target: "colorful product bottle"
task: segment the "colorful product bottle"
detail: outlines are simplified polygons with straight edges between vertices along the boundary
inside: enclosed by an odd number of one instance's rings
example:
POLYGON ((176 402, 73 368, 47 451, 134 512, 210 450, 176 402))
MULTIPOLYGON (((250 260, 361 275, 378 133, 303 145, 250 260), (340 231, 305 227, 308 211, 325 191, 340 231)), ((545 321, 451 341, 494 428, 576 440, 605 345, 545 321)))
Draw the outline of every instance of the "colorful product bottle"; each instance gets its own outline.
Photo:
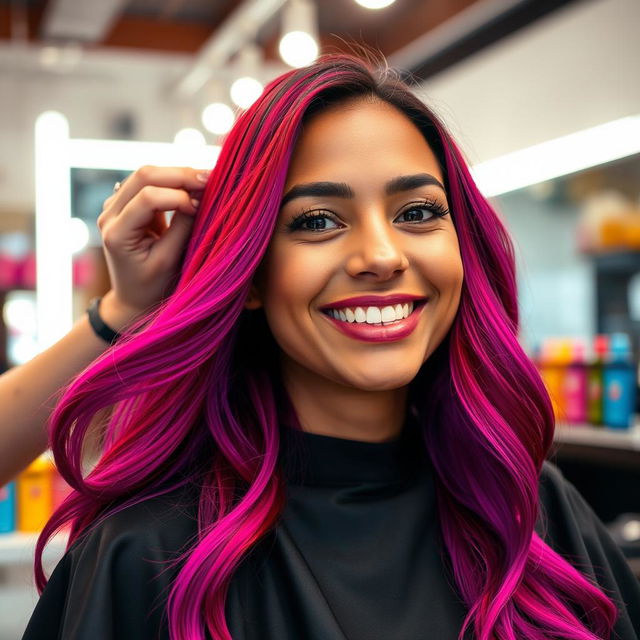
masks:
POLYGON ((588 385, 587 420, 593 426, 598 426, 603 424, 603 370, 605 359, 609 349, 609 340, 607 335, 601 334, 594 337, 592 348, 593 357, 589 359, 588 369, 587 367, 588 385))
POLYGON ((17 496, 18 530, 26 532, 39 532, 45 524, 52 512, 52 467, 50 459, 47 455, 43 454, 29 465, 17 478, 17 496))
POLYGON ((629 336, 623 333, 613 333, 610 338, 609 353, 603 369, 603 385, 604 389, 603 402, 603 419, 606 426, 615 429, 629 429, 632 424, 635 408, 637 378, 636 367, 633 361, 629 336))
POLYGON ((540 374, 549 394, 552 404, 556 420, 564 420, 564 411, 563 394, 562 390, 564 373, 564 367, 559 356, 559 342, 557 338, 547 338, 542 343, 540 348, 538 366, 540 374))
POLYGON ((563 393, 566 423, 574 425, 587 423, 587 368, 585 356, 585 344, 577 339, 565 341, 570 353, 569 360, 564 372, 563 385, 563 393))
POLYGON ((13 481, 0 488, 0 533, 8 533, 15 530, 16 501, 15 496, 16 483, 13 481))

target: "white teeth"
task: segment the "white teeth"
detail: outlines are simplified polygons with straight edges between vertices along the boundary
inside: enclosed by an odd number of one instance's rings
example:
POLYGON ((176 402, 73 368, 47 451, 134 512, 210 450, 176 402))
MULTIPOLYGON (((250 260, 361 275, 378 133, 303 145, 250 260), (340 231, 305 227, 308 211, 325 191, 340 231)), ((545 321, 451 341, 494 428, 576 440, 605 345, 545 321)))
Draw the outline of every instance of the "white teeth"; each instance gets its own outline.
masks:
POLYGON ((376 307, 368 307, 366 313, 366 322, 369 324, 377 324, 382 322, 382 318, 380 309, 376 307))
POLYGON ((381 314, 381 320, 383 323, 395 321, 397 319, 401 318, 401 316, 397 317, 395 309, 393 306, 387 306, 382 309, 381 314))
POLYGON ((396 304, 395 306, 375 307, 376 306, 336 309, 329 309, 328 314, 339 320, 352 323, 385 324, 406 318, 414 309, 414 303, 412 301, 404 304, 396 304))

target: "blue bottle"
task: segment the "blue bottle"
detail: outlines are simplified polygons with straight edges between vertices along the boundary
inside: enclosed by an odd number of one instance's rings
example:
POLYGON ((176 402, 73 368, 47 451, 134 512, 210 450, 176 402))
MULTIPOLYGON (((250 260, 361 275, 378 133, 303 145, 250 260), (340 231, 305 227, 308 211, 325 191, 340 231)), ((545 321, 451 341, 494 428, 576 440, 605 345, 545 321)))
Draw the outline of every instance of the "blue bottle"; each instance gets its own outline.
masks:
POLYGON ((0 533, 8 533, 15 530, 15 518, 16 502, 15 481, 13 481, 0 488, 0 533))
POLYGON ((635 407, 636 391, 636 367, 633 361, 629 336, 623 333, 615 333, 610 336, 609 353, 603 369, 603 421, 606 426, 615 429, 629 429, 632 425, 635 407))

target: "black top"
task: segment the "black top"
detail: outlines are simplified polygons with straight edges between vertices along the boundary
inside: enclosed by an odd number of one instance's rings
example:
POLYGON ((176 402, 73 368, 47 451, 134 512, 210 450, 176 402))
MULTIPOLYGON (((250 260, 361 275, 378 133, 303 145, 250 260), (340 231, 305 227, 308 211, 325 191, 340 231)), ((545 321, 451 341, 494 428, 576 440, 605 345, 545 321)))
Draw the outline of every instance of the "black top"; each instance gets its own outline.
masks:
MULTIPOLYGON (((226 617, 233 640, 456 640, 466 610, 443 566, 432 471, 417 431, 408 428, 393 442, 369 443, 307 433, 297 433, 285 427, 284 461, 288 482, 288 500, 280 524, 252 550, 232 578, 227 601, 226 617), (300 439, 305 450, 301 456, 293 456, 292 439, 300 439)), ((182 489, 129 508, 107 519, 68 551, 57 566, 34 611, 22 640, 147 640, 168 639, 166 620, 161 616, 173 575, 162 567, 197 533, 195 492, 182 489)), ((640 586, 622 555, 588 505, 554 465, 545 462, 540 485, 540 498, 546 518, 546 542, 598 581, 620 603, 621 615, 615 628, 618 640, 637 640, 640 636, 640 586)))

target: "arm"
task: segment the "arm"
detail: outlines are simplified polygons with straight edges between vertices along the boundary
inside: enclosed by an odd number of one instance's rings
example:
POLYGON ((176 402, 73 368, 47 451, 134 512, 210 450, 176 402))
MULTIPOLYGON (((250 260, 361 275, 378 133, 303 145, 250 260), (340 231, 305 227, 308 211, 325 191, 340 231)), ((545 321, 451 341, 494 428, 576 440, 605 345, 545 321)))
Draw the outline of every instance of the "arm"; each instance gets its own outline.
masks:
MULTIPOLYGON (((60 390, 108 347, 107 343, 96 335, 89 324, 87 314, 83 315, 68 334, 52 346, 24 364, 9 370, 0 377, 0 486, 4 485, 47 448, 46 422, 60 395, 60 390)), ((135 319, 135 312, 126 308, 115 300, 114 294, 111 290, 104 296, 100 306, 101 316, 108 325, 117 330, 121 330, 135 319)))
MULTIPOLYGON (((100 313, 104 321, 115 330, 121 330, 141 314, 168 294, 191 230, 200 197, 209 173, 182 167, 154 167, 146 166, 130 175, 120 189, 106 200, 97 222, 101 233, 112 290, 106 294, 100 306, 100 313), (165 218, 165 211, 176 211, 169 225, 165 218)), ((47 448, 46 422, 60 396, 60 390, 108 347, 107 343, 95 335, 84 314, 71 331, 58 342, 28 362, 0 376, 0 487, 47 448)))

